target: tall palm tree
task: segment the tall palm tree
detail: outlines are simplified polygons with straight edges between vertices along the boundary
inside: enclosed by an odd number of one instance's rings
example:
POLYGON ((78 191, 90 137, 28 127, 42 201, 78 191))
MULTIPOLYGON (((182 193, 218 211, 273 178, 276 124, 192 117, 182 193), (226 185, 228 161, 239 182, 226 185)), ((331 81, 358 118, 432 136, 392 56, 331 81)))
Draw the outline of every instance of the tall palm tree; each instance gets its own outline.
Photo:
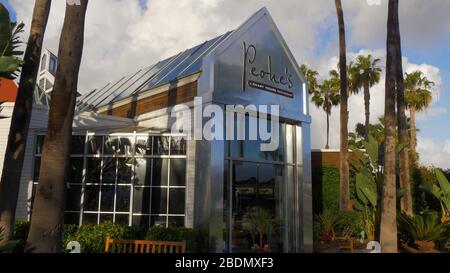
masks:
POLYGON ((420 112, 426 110, 430 106, 432 99, 432 93, 430 89, 435 83, 429 80, 422 72, 418 70, 411 73, 410 74, 406 73, 405 84, 405 95, 406 105, 410 112, 410 136, 412 155, 413 160, 417 160, 416 148, 417 146, 417 138, 416 133, 417 133, 415 117, 416 112, 420 112))
POLYGON ((24 57, 19 86, 12 116, 9 134, 4 159, 3 171, 0 183, 0 227, 4 227, 4 241, 12 239, 13 226, 15 219, 15 215, 21 175, 31 115, 34 89, 36 85, 36 79, 39 67, 43 40, 51 5, 51 0, 36 0, 33 13, 30 33, 24 57))
POLYGON ((340 83, 340 210, 351 210, 350 199, 349 176, 348 149, 348 93, 347 70, 346 45, 345 24, 343 10, 341 0, 335 0, 335 4, 338 22, 339 36, 339 61, 340 83))
POLYGON ((396 101, 395 97, 396 93, 396 65, 397 43, 398 39, 396 37, 399 33, 398 6, 398 0, 389 0, 388 12, 387 35, 387 46, 385 96, 385 114, 384 118, 385 124, 384 168, 381 202, 380 213, 380 241, 383 252, 397 252, 397 225, 396 182, 396 101))
MULTIPOLYGON (((400 29, 397 29, 396 42, 397 47, 396 50, 396 78, 397 90, 396 94, 397 100, 397 112, 398 134, 398 142, 401 145, 408 143, 408 133, 406 113, 405 114, 406 104, 404 96, 405 89, 404 82, 402 60, 402 47, 400 29)), ((400 201, 401 210, 409 216, 413 216, 413 203, 410 180, 409 155, 409 149, 404 148, 400 150, 399 158, 399 164, 400 174, 399 172, 400 187, 404 189, 404 194, 400 201)))
POLYGON ((323 81, 323 83, 319 85, 319 90, 314 93, 312 97, 312 101, 318 108, 322 108, 326 115, 327 133, 327 137, 325 149, 329 149, 329 119, 333 106, 337 106, 339 104, 340 96, 338 91, 338 87, 336 85, 336 81, 332 79, 328 79, 323 81))
POLYGON ((30 229, 27 241, 27 251, 49 253, 61 251, 61 242, 66 196, 66 172, 69 159, 72 133, 72 126, 76 100, 78 77, 83 48, 85 18, 88 0, 80 0, 80 5, 72 5, 66 4, 66 11, 58 52, 59 60, 57 68, 50 106, 47 133, 44 141, 39 182, 33 204, 33 211, 30 229))
POLYGON ((376 84, 380 81, 381 69, 379 66, 380 59, 375 58, 370 54, 366 56, 360 55, 357 58, 354 70, 355 74, 356 73, 355 77, 356 85, 358 89, 363 88, 364 92, 365 118, 365 129, 366 127, 365 139, 368 140, 370 119, 370 88, 376 84))
POLYGON ((308 91, 310 95, 314 94, 314 92, 318 91, 319 85, 317 79, 317 78, 319 75, 320 74, 316 71, 308 68, 308 66, 304 64, 302 64, 300 68, 301 71, 306 78, 308 82, 308 91))

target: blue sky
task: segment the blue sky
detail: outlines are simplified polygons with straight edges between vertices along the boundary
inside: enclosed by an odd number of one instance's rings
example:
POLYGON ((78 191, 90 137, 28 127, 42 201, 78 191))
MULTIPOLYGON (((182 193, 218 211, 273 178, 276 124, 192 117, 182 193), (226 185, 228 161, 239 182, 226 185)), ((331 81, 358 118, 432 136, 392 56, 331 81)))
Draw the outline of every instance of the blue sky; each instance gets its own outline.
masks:
MULTIPOLYGON (((325 77, 329 69, 335 67, 337 61, 338 41, 334 1, 326 0, 185 0, 181 1, 149 0, 91 0, 89 4, 86 30, 84 55, 80 73, 80 85, 82 90, 87 91, 171 55, 235 28, 262 6, 267 7, 299 63, 306 63, 320 72, 325 77)), ((421 131, 419 135, 419 144, 424 162, 450 168, 450 113, 448 109, 450 102, 450 19, 447 13, 450 8, 450 0, 409 0, 400 2, 400 21, 402 30, 403 55, 407 62, 405 69, 420 68, 443 83, 435 89, 440 92, 440 99, 433 104, 427 115, 419 115, 417 124, 421 131)), ((383 60, 386 36, 387 0, 381 0, 381 6, 370 6, 361 0, 347 0, 343 2, 347 31, 347 45, 350 59, 361 51, 372 53, 383 60)), ((56 53, 64 14, 64 1, 53 1, 44 46, 56 53)), ((28 29, 33 7, 30 0, 0 0, 7 6, 15 19, 15 8, 18 19, 26 23, 28 29)), ((310 106, 313 119, 313 148, 323 148, 324 116, 321 111, 310 106)), ((383 113, 383 101, 384 87, 381 83, 372 89, 373 99, 372 104, 373 120, 383 113)), ((362 122, 361 97, 351 98, 350 129, 358 122, 362 122)), ((332 148, 339 148, 337 139, 339 111, 335 109, 332 114, 331 130, 332 148)))

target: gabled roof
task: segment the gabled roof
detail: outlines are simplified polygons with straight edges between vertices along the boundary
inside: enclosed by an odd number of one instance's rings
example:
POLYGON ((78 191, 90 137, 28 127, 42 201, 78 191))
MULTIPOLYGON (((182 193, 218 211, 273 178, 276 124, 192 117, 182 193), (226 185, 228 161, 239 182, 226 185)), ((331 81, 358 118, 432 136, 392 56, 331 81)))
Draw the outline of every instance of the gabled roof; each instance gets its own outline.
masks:
POLYGON ((78 111, 84 111, 101 107, 154 88, 191 75, 200 72, 202 68, 202 60, 207 54, 213 50, 232 33, 228 32, 222 35, 179 53, 173 56, 123 77, 115 82, 109 82, 101 88, 93 90, 79 97, 77 103, 77 107, 78 111))

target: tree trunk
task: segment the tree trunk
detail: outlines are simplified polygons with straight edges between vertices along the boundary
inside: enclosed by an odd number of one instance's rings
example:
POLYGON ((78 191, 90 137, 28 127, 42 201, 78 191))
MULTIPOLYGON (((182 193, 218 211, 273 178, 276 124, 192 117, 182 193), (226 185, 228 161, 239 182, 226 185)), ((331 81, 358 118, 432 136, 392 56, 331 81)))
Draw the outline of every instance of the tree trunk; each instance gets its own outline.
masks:
POLYGON ((346 49, 345 24, 341 0, 335 0, 335 3, 338 20, 339 34, 339 51, 340 59, 339 63, 340 71, 340 200, 339 204, 341 210, 351 210, 349 180, 348 146, 348 91, 347 72, 346 49))
POLYGON ((36 85, 36 79, 39 67, 43 40, 51 5, 51 0, 36 0, 34 8, 30 33, 24 57, 24 64, 22 68, 20 82, 12 116, 7 145, 4 158, 4 163, 0 186, 0 227, 4 228, 4 236, 0 243, 11 240, 13 235, 13 227, 14 223, 22 169, 29 126, 32 110, 34 89, 36 85))
POLYGON ((329 123, 329 115, 327 112, 326 116, 327 132, 327 136, 325 149, 329 150, 327 149, 331 148, 329 146, 329 133, 330 135, 329 128, 330 128, 329 123))
POLYGON ((81 5, 66 5, 66 12, 59 47, 59 59, 50 106, 49 119, 47 132, 44 142, 40 172, 40 178, 34 202, 30 229, 27 241, 27 251, 42 253, 56 253, 61 251, 61 233, 63 225, 66 195, 66 172, 69 160, 73 118, 76 100, 78 75, 83 49, 85 16, 88 0, 81 0, 81 5))
POLYGON ((397 33, 396 28, 398 24, 398 0, 389 0, 387 32, 387 49, 386 72, 385 101, 385 137, 384 160, 384 181, 382 189, 382 193, 380 225, 380 241, 383 252, 394 253, 398 251, 397 246, 397 223, 396 218, 397 214, 396 203, 396 116, 395 109, 396 103, 395 99, 396 75, 396 37, 397 33))
POLYGON ((415 116, 416 110, 414 106, 411 106, 410 109, 410 131, 411 137, 410 135, 411 141, 410 139, 411 143, 412 157, 413 163, 416 163, 417 159, 416 146, 417 148, 417 138, 416 133, 417 135, 415 121, 415 116))
MULTIPOLYGON (((406 114, 405 113, 406 109, 404 93, 404 82, 402 62, 402 48, 400 28, 399 29, 399 23, 396 28, 397 35, 396 36, 396 46, 397 50, 396 55, 396 59, 397 97, 397 111, 398 133, 398 141, 402 146, 408 143, 408 138, 406 114)), ((410 216, 413 216, 413 202, 411 188, 409 164, 409 149, 406 147, 400 151, 400 158, 399 162, 400 168, 400 187, 404 189, 404 195, 401 199, 400 205, 403 212, 410 216)))
POLYGON ((364 95, 365 113, 365 138, 367 142, 369 139, 370 118, 370 90, 369 83, 364 83, 364 95))

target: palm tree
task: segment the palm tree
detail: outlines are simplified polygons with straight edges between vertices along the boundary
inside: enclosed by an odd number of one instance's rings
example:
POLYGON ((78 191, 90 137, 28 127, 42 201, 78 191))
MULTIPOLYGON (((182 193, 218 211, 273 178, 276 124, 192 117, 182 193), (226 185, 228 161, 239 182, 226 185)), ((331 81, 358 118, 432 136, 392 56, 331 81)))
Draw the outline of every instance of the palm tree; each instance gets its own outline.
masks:
POLYGON ((370 115, 370 88, 376 84, 380 81, 381 69, 378 65, 381 59, 375 58, 370 54, 366 56, 360 55, 358 56, 356 62, 354 69, 355 74, 355 78, 357 90, 363 88, 364 92, 365 118, 365 129, 366 127, 365 139, 368 140, 369 133, 370 115))
POLYGON ((88 0, 80 0, 80 5, 72 5, 66 4, 66 12, 59 47, 59 60, 55 78, 55 82, 52 93, 52 99, 50 105, 48 126, 43 148, 42 161, 40 169, 40 178, 33 204, 33 211, 30 229, 27 241, 27 251, 49 253, 61 251, 61 233, 63 226, 66 195, 66 170, 69 159, 72 133, 72 125, 76 101, 78 77, 83 48, 85 18, 88 0))
POLYGON ((338 87, 336 85, 336 81, 332 79, 324 80, 322 84, 319 85, 319 90, 314 93, 312 97, 312 101, 318 108, 322 108, 326 114, 327 130, 327 139, 325 149, 329 149, 329 119, 333 106, 337 106, 339 104, 340 96, 338 91, 338 87))
POLYGON ((16 49, 22 44, 18 35, 23 32, 24 24, 22 23, 11 22, 10 16, 8 11, 4 5, 0 3, 0 70, 0 78, 15 79, 17 71, 22 64, 22 61, 18 58, 24 53, 16 49))
POLYGON ((416 112, 420 112, 426 110, 430 106, 432 99, 432 93, 430 89, 435 83, 427 79, 423 72, 419 71, 415 71, 410 74, 406 73, 405 84, 405 95, 406 105, 410 112, 410 136, 412 155, 413 160, 417 160, 416 148, 417 144, 417 139, 416 135, 417 131, 415 121, 415 116, 416 112))
MULTIPOLYGON (((398 143, 401 145, 408 143, 408 127, 405 109, 406 111, 405 92, 402 61, 402 49, 401 36, 398 27, 396 38, 397 49, 396 60, 396 75, 397 93, 396 91, 397 99, 397 111, 398 133, 398 143)), ((400 187, 404 189, 404 194, 400 201, 401 210, 408 216, 413 216, 413 203, 412 196, 410 179, 409 156, 409 149, 404 148, 400 150, 399 167, 400 171, 399 175, 400 187)))
POLYGON ((308 82, 308 91, 310 95, 314 94, 317 90, 318 92, 319 87, 318 83, 317 78, 319 75, 320 74, 316 71, 308 68, 307 65, 303 64, 302 64, 300 68, 301 71, 306 78, 308 82))
POLYGON ((399 33, 398 4, 398 0, 389 0, 387 31, 387 46, 385 96, 385 114, 384 118, 385 124, 384 168, 382 191, 380 211, 380 241, 383 252, 397 252, 397 219, 396 188, 396 101, 395 97, 396 93, 396 65, 397 43, 398 39, 396 37, 399 33))
POLYGON ((351 210, 350 200, 349 177, 348 148, 348 142, 349 138, 348 129, 348 93, 347 70, 346 45, 345 24, 343 10, 341 0, 335 0, 335 4, 338 22, 339 36, 339 61, 340 83, 340 210, 351 210))
POLYGON ((20 180, 26 145, 33 101, 33 94, 36 83, 36 79, 39 67, 42 45, 51 5, 51 0, 36 0, 34 8, 30 33, 24 57, 19 86, 12 116, 7 146, 5 152, 3 170, 0 185, 0 226, 4 228, 4 240, 7 241, 12 238, 13 227, 18 195, 19 191, 20 180))

